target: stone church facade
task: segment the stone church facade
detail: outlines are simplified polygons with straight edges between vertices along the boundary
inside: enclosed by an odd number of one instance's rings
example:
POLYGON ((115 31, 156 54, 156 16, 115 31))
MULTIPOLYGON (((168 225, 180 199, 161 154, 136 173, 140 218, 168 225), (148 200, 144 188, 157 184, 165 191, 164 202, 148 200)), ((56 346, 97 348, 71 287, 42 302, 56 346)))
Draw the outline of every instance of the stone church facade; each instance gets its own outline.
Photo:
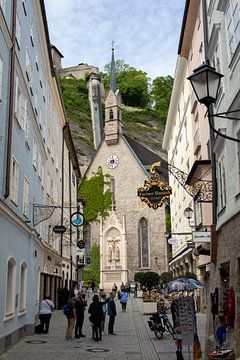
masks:
MULTIPOLYGON (((155 210, 151 209, 141 201, 137 194, 137 189, 143 185, 145 180, 150 178, 149 171, 151 164, 160 160, 158 156, 124 134, 121 121, 122 113, 122 103, 120 94, 116 89, 114 73, 114 54, 112 57, 111 88, 105 101, 105 117, 104 136, 97 150, 95 157, 87 169, 86 175, 89 179, 101 165, 104 175, 109 173, 113 203, 112 209, 108 218, 88 224, 88 242, 100 244, 100 287, 110 289, 115 282, 119 287, 121 283, 134 280, 134 273, 141 271, 153 271, 160 274, 167 270, 167 242, 165 236, 165 206, 155 210)), ((162 177, 167 179, 167 174, 163 172, 162 177)))

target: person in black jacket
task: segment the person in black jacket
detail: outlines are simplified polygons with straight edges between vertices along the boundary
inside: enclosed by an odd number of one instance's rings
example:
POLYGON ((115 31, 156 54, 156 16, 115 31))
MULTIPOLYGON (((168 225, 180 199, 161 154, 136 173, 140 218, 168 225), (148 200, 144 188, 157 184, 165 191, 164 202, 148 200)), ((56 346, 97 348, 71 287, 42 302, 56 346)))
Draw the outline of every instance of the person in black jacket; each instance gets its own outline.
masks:
POLYGON ((99 299, 98 295, 94 295, 93 297, 93 301, 90 305, 88 311, 88 312, 90 315, 89 319, 92 324, 93 328, 93 337, 95 341, 101 341, 102 339, 102 330, 103 312, 103 303, 99 301, 99 299))
POLYGON ((81 294, 82 293, 79 293, 75 301, 76 316, 75 333, 75 338, 83 337, 87 337, 82 333, 82 329, 84 320, 84 312, 87 305, 86 301, 83 298, 81 294))

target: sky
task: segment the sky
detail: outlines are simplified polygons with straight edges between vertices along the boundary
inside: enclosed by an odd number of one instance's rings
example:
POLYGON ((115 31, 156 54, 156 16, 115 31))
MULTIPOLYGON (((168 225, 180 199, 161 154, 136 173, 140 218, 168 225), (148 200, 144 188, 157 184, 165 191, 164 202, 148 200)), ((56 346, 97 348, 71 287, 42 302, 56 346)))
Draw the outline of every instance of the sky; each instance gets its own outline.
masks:
POLYGON ((147 73, 151 79, 160 76, 174 75, 179 40, 183 15, 185 0, 45 0, 45 4, 51 43, 64 55, 62 62, 63 67, 75 66, 80 63, 85 63, 98 67, 102 72, 105 65, 111 61, 111 53, 112 41, 115 41, 115 59, 123 59, 125 63, 147 73))

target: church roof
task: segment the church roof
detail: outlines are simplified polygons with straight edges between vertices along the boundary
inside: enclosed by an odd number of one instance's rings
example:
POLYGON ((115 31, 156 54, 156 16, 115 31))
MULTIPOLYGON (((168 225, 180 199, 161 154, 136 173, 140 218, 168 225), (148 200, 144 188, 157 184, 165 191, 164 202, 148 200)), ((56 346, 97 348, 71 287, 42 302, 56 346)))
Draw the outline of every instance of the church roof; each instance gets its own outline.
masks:
MULTIPOLYGON (((135 140, 131 138, 124 134, 123 135, 123 136, 129 145, 132 150, 135 154, 143 166, 148 170, 150 170, 150 167, 153 163, 158 162, 167 162, 158 155, 149 150, 135 140)), ((158 169, 159 175, 166 181, 168 181, 168 173, 167 169, 161 167, 159 168, 158 169)))

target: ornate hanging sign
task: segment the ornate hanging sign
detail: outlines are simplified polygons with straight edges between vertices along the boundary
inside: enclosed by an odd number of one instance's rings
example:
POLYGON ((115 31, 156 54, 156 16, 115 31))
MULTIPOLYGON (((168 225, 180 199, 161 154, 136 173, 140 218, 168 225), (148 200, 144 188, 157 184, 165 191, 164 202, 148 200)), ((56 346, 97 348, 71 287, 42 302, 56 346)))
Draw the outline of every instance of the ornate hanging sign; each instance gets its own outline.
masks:
POLYGON ((169 200, 172 193, 172 188, 166 184, 166 182, 162 179, 155 175, 149 180, 145 180, 144 185, 144 186, 138 189, 138 196, 140 197, 141 201, 146 202, 148 206, 156 210, 157 209, 162 206, 165 202, 169 200))

